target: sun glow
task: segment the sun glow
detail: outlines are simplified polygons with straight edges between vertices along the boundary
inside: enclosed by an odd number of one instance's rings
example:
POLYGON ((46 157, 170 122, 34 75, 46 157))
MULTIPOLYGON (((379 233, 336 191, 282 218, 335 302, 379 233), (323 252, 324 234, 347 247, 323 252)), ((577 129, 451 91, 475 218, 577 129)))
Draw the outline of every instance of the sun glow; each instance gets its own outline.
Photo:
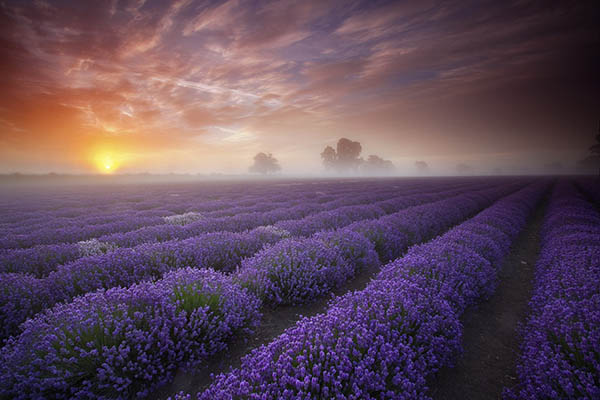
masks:
POLYGON ((103 152, 95 155, 94 158, 94 163, 98 171, 105 174, 109 174, 114 172, 117 168, 117 164, 115 154, 108 152, 103 152))

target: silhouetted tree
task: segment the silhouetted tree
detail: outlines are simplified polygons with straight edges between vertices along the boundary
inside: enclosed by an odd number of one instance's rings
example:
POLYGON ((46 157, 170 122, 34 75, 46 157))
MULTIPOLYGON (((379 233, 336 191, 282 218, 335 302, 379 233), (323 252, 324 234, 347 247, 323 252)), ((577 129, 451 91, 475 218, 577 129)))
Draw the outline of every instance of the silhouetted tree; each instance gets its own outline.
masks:
POLYGON ((370 155, 367 160, 367 161, 362 164, 362 168, 365 172, 369 174, 382 175, 389 175, 395 171, 395 166, 390 160, 386 160, 376 155, 370 155))
POLYGON ((341 138, 337 144, 337 157, 338 163, 342 168, 347 169, 356 169, 361 161, 359 157, 362 150, 362 147, 360 143, 345 138, 341 138))
POLYGON ((321 157, 323 161, 323 163, 326 169, 333 169, 336 167, 337 157, 336 151, 330 146, 327 146, 321 154, 321 157))
POLYGON ((429 167, 427 163, 424 161, 416 161, 415 164, 415 166, 420 173, 425 173, 429 171, 429 167))
POLYGON ((595 155, 590 155, 581 160, 577 162, 577 167, 581 172, 588 173, 597 169, 600 168, 600 157, 595 155))
POLYGON ((249 167, 249 172, 265 174, 277 172, 281 169, 277 159, 273 157, 270 153, 268 154, 261 152, 254 157, 254 164, 249 167))
POLYGON ((599 119, 598 133, 596 136, 596 143, 590 147, 589 151, 593 154, 591 156, 595 158, 598 165, 599 171, 598 169, 599 176, 600 178, 600 162, 598 162, 600 159, 600 121, 599 119))
POLYGON ((362 145, 358 142, 352 141, 346 138, 340 138, 334 151, 333 147, 327 146, 321 154, 324 166, 328 169, 333 169, 339 172, 356 171, 358 167, 362 162, 363 160, 359 157, 362 150, 362 145))
POLYGON ((593 170, 598 169, 598 173, 600 178, 600 120, 599 122, 598 133, 595 138, 597 143, 593 144, 589 149, 591 154, 577 163, 577 167, 582 170, 587 172, 593 170))

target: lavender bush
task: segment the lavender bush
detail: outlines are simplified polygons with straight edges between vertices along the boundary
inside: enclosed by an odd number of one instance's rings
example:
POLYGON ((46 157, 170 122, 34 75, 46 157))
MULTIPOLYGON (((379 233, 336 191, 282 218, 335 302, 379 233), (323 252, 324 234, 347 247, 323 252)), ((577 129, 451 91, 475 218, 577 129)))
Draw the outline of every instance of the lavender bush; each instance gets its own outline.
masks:
MULTIPOLYGON (((243 359, 241 367, 218 377, 208 389, 198 395, 198 399, 286 399, 309 398, 321 399, 336 398, 361 399, 428 399, 426 381, 440 366, 449 364, 460 348, 461 327, 458 318, 465 307, 490 292, 502 257, 509 249, 490 246, 489 240, 478 240, 468 247, 463 241, 455 242, 459 230, 468 235, 472 227, 484 224, 497 233, 489 236, 506 235, 510 244, 525 223, 527 216, 545 189, 545 185, 534 185, 501 200, 482 213, 429 244, 414 248, 406 256, 391 263, 363 290, 349 294, 333 302, 326 313, 303 319, 272 342, 255 350, 243 359), (518 211, 519 217, 512 219, 518 226, 501 224, 502 217, 518 211), (501 257, 492 261, 486 259, 494 252, 501 257)), ((472 236, 480 238, 482 229, 472 236)))
MULTIPOLYGON (((276 230, 263 228, 246 233, 220 232, 206 234, 184 240, 178 240, 161 243, 149 243, 133 248, 121 248, 103 255, 86 257, 60 267, 42 280, 23 281, 23 285, 30 283, 33 287, 20 289, 33 291, 37 285, 49 289, 41 292, 31 303, 5 304, 15 302, 10 297, 0 298, 0 312, 6 309, 9 314, 0 314, 0 322, 6 321, 12 327, 16 327, 27 318, 48 307, 61 301, 67 301, 75 297, 97 289, 128 285, 148 279, 155 279, 167 271, 187 266, 200 267, 210 267, 227 271, 233 269, 245 257, 249 257, 266 244, 274 243, 287 235, 287 231, 276 226, 276 230)), ((414 242, 420 241, 444 230, 449 221, 457 222, 486 205, 496 198, 514 189, 519 184, 510 184, 445 198, 456 191, 435 193, 423 196, 428 200, 439 198, 443 199, 428 205, 412 207, 381 218, 394 227, 413 233, 410 240, 414 242), (440 211, 449 208, 456 211, 444 214, 440 211), (462 213, 457 212, 462 206, 462 213)), ((400 251, 406 250, 407 242, 396 243, 397 234, 388 238, 390 246, 400 251)), ((402 197, 397 200, 397 207, 403 208, 406 200, 402 197)), ((11 291, 10 287, 2 289, 5 283, 0 279, 0 290, 11 291)), ((419 198, 415 195, 410 198, 411 203, 419 198)), ((316 224, 321 230, 327 224, 316 224)), ((331 221, 328 213, 324 219, 331 221)), ((182 227, 170 226, 172 230, 182 227)), ((318 221, 311 217, 311 221, 318 221)))
MULTIPOLYGON (((178 367, 195 367, 225 348, 230 338, 248 334, 259 321, 260 296, 268 305, 298 303, 329 292, 367 266, 405 250, 408 245, 429 239, 524 185, 519 181, 498 185, 475 183, 456 188, 391 198, 383 192, 362 198, 379 198, 381 203, 357 207, 342 199, 335 200, 341 214, 326 212, 322 222, 312 216, 313 206, 255 212, 240 216, 204 219, 182 226, 151 227, 122 238, 151 242, 76 260, 41 279, 25 274, 0 275, 0 317, 5 337, 16 333, 0 351, 0 396, 11 398, 127 398, 148 396, 154 388, 169 380, 178 367), (290 232, 276 224, 291 212, 306 216, 309 238, 290 237, 290 232), (365 235, 373 229, 343 228, 355 219, 370 218, 386 228, 365 235), (249 224, 260 227, 248 232, 201 233, 211 228, 224 220, 233 231, 249 224), (152 244, 160 235, 183 230, 190 238, 152 244), (231 271, 241 262, 241 268, 229 276, 205 267, 231 271), (332 223, 340 229, 323 232, 332 223)), ((301 322, 307 326, 290 336, 290 347, 279 337, 279 345, 267 346, 263 355, 251 355, 244 365, 262 366, 246 375, 244 369, 229 376, 233 385, 225 391, 218 383, 208 391, 218 398, 228 393, 255 398, 287 398, 299 394, 325 398, 358 394, 356 398, 393 397, 403 392, 409 398, 422 398, 426 378, 440 366, 449 362, 460 347, 460 326, 457 319, 462 309, 493 290, 495 268, 517 232, 544 187, 538 185, 526 188, 502 200, 465 226, 464 235, 472 235, 473 240, 463 240, 460 230, 432 242, 431 246, 412 249, 404 262, 391 263, 365 291, 353 293, 336 300, 328 313, 301 322)), ((164 209, 178 216, 196 208, 173 201, 164 209)), ((161 207, 158 202, 139 198, 135 209, 157 211, 161 207)), ((207 207, 222 208, 223 203, 217 200, 207 207)))
POLYGON ((92 293, 76 299, 73 303, 59 305, 24 324, 23 331, 18 339, 10 340, 0 352, 0 395, 16 399, 37 398, 129 398, 147 396, 153 388, 168 380, 180 364, 196 365, 226 347, 226 340, 235 332, 248 334, 260 318, 258 310, 259 301, 225 276, 211 270, 196 270, 191 268, 174 271, 155 283, 143 283, 126 289, 118 288, 92 293))
MULTIPOLYGON (((204 212, 203 215, 212 220, 214 230, 220 230, 218 224, 228 220, 218 217, 233 216, 245 213, 250 216, 257 215, 256 211, 264 212, 271 211, 284 218, 289 218, 291 214, 280 210, 300 205, 305 210, 312 204, 311 208, 316 212, 322 209, 334 209, 342 206, 372 202, 383 201, 396 193, 396 190, 379 188, 373 192, 349 197, 334 197, 323 203, 309 196, 311 192, 292 193, 283 198, 271 197, 270 201, 256 204, 256 201, 224 202, 212 205, 208 202, 195 206, 207 210, 217 210, 204 212), (308 197, 308 201, 303 201, 302 197, 308 197)), ((45 276, 58 266, 89 254, 78 251, 79 247, 74 243, 57 243, 53 244, 39 244, 27 249, 17 248, 0 250, 0 272, 23 272, 32 273, 39 277, 45 276)), ((150 216, 163 218, 165 213, 173 213, 169 210, 157 210, 153 211, 137 212, 133 215, 129 213, 119 217, 102 217, 94 216, 63 224, 63 232, 71 230, 68 238, 56 234, 56 230, 62 223, 55 218, 51 218, 48 224, 33 226, 19 224, 18 228, 1 230, 6 240, 21 240, 28 235, 31 239, 29 245, 37 243, 51 243, 63 240, 77 240, 82 237, 89 237, 98 231, 96 227, 84 234, 82 230, 88 223, 94 225, 96 221, 118 224, 110 228, 110 232, 118 232, 123 219, 127 220, 150 216), (34 230, 34 234, 29 233, 34 230)), ((161 220, 156 219, 152 225, 158 224, 152 228, 148 226, 127 234, 122 232, 102 238, 108 250, 117 246, 106 239, 124 240, 120 243, 121 247, 128 245, 190 237, 196 234, 192 231, 188 231, 165 224, 160 225, 161 220)), ((20 247, 19 243, 13 243, 12 247, 20 247)), ((342 195, 348 191, 341 191, 342 195)))
POLYGON ((531 313, 523 330, 523 339, 517 371, 519 382, 515 387, 505 391, 505 398, 532 399, 600 399, 600 240, 600 214, 595 207, 584 199, 570 183, 562 182, 555 190, 549 205, 542 230, 542 250, 536 266, 536 276, 532 298, 530 303, 531 313))
POLYGON ((291 399, 304 398, 325 399, 336 398, 359 399, 393 398, 400 399, 419 399, 418 389, 425 384, 424 373, 432 362, 442 362, 458 349, 459 324, 448 304, 433 297, 431 293, 409 282, 400 280, 379 280, 370 285, 368 289, 344 296, 324 314, 302 320, 268 345, 260 348, 244 359, 241 368, 229 374, 219 376, 214 384, 197 398, 219 400, 243 398, 254 399, 291 399))
POLYGON ((30 248, 5 250, 0 252, 0 272, 9 272, 28 273, 38 277, 42 277, 46 275, 58 265, 64 264, 75 260, 81 257, 80 247, 74 243, 62 243, 58 244, 39 245, 30 248))
POLYGON ((244 260, 240 269, 236 274, 236 278, 241 285, 247 288, 261 298, 265 303, 274 305, 285 304, 296 304, 321 295, 329 291, 330 287, 345 281, 348 277, 349 273, 344 262, 333 249, 329 249, 321 243, 312 239, 297 240, 291 239, 286 239, 248 259, 244 260))
POLYGON ((96 239, 89 239, 91 240, 81 241, 77 242, 77 244, 80 256, 84 257, 104 254, 113 250, 117 248, 117 246, 111 243, 102 242, 96 239))

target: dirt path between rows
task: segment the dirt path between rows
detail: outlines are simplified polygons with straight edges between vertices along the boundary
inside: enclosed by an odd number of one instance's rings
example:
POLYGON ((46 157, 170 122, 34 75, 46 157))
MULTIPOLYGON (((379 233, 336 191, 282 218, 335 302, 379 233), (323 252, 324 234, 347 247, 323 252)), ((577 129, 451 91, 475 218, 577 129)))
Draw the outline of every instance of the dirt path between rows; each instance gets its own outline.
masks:
POLYGON ((430 394, 434 400, 476 400, 501 399, 503 387, 511 387, 516 383, 515 367, 519 351, 520 340, 518 332, 519 324, 525 322, 529 310, 528 303, 530 299, 533 281, 534 267, 539 251, 539 234, 547 201, 543 201, 534 212, 524 230, 517 239, 499 274, 499 283, 495 292, 489 300, 467 310, 461 318, 464 327, 463 338, 464 351, 454 368, 444 368, 429 382, 430 394))
POLYGON ((154 398, 165 399, 181 391, 194 395, 204 389, 212 382, 211 373, 215 375, 227 372, 232 368, 238 368, 241 364, 241 359, 253 349, 270 342, 303 317, 309 317, 325 311, 329 302, 333 297, 341 295, 351 291, 364 289, 373 276, 381 269, 378 265, 364 270, 344 285, 332 291, 331 295, 319 299, 312 303, 296 306, 280 306, 274 309, 262 309, 263 317, 260 325, 256 330, 254 334, 245 340, 241 338, 232 342, 227 350, 214 357, 197 372, 192 371, 186 372, 181 370, 177 373, 173 382, 157 390, 154 398))

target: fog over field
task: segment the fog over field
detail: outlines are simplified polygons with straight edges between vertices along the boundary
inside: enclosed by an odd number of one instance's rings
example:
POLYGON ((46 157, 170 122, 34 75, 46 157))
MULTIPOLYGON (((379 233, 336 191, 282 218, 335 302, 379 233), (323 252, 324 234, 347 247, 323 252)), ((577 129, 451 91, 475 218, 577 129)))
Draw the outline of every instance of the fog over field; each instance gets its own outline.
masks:
POLYGON ((276 174, 287 176, 348 175, 397 175, 562 174, 597 171, 598 160, 587 150, 595 143, 600 109, 598 6, 596 1, 244 1, 154 0, 74 1, 66 0, 34 1, 4 0, 0 8, 0 173, 117 174, 276 174), (328 145, 334 149, 342 137, 361 144, 361 166, 349 163, 346 168, 328 168, 322 154, 328 145), (281 169, 249 169, 259 153, 272 154, 281 169))

